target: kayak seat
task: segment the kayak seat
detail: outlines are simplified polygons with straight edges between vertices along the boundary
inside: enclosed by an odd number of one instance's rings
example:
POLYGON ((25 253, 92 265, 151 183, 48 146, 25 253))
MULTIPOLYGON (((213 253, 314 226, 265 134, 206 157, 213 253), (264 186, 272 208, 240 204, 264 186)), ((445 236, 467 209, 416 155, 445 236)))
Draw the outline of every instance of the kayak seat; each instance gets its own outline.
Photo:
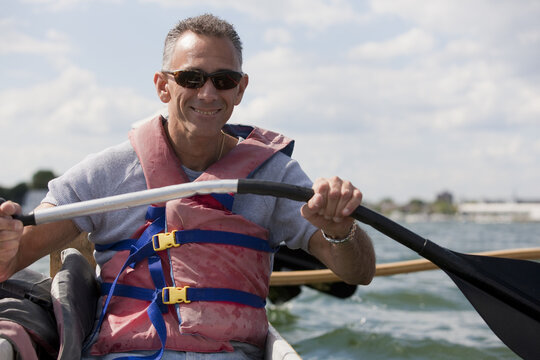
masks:
POLYGON ((62 266, 53 279, 27 268, 20 271, 4 282, 0 284, 0 338, 8 341, 12 348, 12 358, 17 360, 58 359, 67 360, 80 359, 84 340, 92 331, 100 291, 93 267, 78 250, 70 248, 62 251, 61 256, 62 266))
POLYGON ((14 359, 56 359, 59 343, 56 328, 56 323, 52 309, 52 301, 50 295, 51 281, 49 277, 29 269, 23 269, 15 274, 9 279, 0 284, 0 337, 8 341, 12 347, 14 359))
POLYGON ((51 287, 51 294, 59 339, 59 345, 58 360, 79 359, 81 355, 83 342, 93 329, 97 304, 100 294, 99 286, 95 276, 95 269, 77 249, 69 248, 62 251, 61 256, 62 266, 53 279, 51 287))

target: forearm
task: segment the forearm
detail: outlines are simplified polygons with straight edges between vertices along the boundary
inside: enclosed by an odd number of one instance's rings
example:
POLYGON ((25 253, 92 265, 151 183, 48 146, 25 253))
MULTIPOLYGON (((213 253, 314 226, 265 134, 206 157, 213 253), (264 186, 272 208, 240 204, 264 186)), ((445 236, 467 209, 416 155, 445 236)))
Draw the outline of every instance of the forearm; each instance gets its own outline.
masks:
MULTIPOLYGON (((36 226, 28 226, 24 228, 19 236, 13 236, 8 243, 4 242, 0 259, 0 281, 4 281, 18 271, 23 269, 34 262, 68 243, 76 237, 80 232, 73 222, 68 220, 36 226)), ((53 205, 42 205, 39 207, 47 207, 53 205)))
POLYGON ((79 230, 71 220, 67 220, 36 226, 31 226, 25 227, 21 241, 17 262, 19 270, 26 267, 43 257, 58 249, 63 247, 74 239, 80 234, 79 230))
POLYGON ((353 239, 340 243, 331 243, 324 238, 320 230, 315 233, 310 240, 309 245, 309 251, 326 265, 330 269, 343 280, 348 283, 366 285, 372 281, 375 273, 375 252, 371 240, 365 231, 357 227, 353 239))

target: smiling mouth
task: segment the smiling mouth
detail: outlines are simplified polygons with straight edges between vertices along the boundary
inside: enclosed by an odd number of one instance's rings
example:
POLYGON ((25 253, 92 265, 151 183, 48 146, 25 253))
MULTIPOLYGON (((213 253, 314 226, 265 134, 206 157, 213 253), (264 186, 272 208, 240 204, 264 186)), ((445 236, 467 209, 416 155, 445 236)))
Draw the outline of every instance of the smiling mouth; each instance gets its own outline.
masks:
POLYGON ((206 115, 208 116, 217 114, 220 110, 221 109, 213 110, 203 110, 195 108, 192 108, 194 111, 202 115, 206 115))

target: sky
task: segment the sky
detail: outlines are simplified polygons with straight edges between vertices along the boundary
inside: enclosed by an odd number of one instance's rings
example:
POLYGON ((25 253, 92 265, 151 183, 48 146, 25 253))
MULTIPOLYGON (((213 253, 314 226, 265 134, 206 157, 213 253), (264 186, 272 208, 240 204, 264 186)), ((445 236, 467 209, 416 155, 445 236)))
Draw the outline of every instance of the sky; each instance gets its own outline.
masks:
POLYGON ((297 140, 294 156, 312 179, 337 175, 350 180, 363 191, 365 200, 378 201, 389 197, 400 203, 415 198, 432 201, 439 192, 450 191, 456 200, 533 198, 540 199, 540 20, 540 1, 462 0, 399 1, 309 0, 236 1, 208 0, 0 0, 0 186, 8 187, 29 180, 38 169, 49 169, 60 175, 87 155, 124 141, 133 123, 159 112, 163 107, 156 94, 152 76, 160 69, 164 36, 180 19, 211 12, 235 25, 244 45, 244 69, 250 80, 246 93, 229 122, 255 125, 282 133, 297 140))

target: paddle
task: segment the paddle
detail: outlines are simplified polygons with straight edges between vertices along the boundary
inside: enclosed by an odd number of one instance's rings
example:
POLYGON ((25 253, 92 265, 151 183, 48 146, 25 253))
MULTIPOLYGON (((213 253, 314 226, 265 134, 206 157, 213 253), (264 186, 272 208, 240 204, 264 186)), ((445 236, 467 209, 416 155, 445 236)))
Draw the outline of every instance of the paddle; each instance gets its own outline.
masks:
MULTIPOLYGON (((354 218, 369 225, 418 253, 438 266, 448 274, 497 336, 514 352, 525 359, 537 358, 540 353, 540 343, 537 338, 540 333, 540 289, 537 282, 540 278, 540 264, 529 261, 470 255, 463 254, 446 249, 416 234, 385 217, 360 205, 352 214, 354 218)), ((37 224, 152 203, 156 203, 197 194, 220 193, 256 194, 283 197, 299 201, 308 201, 314 193, 311 189, 296 186, 256 180, 224 180, 220 181, 201 182, 169 186, 159 189, 153 189, 101 199, 40 210, 21 218, 25 224, 37 224)))
MULTIPOLYGON (((538 358, 540 354, 540 342, 537 337, 540 332, 540 264, 531 261, 497 258, 463 254, 446 249, 416 234, 387 218, 360 205, 351 216, 370 226, 415 251, 438 266, 447 273, 475 308, 495 334, 513 351, 524 359, 538 358)), ((309 189, 292 187, 277 190, 273 195, 306 201, 314 194, 309 189)), ((238 193, 246 192, 268 195, 273 184, 262 182, 254 182, 244 183, 239 181, 238 193)))
MULTIPOLYGON (((275 275, 275 271, 289 271, 293 270, 298 271, 327 269, 326 266, 313 256, 300 249, 291 249, 285 246, 280 246, 274 257, 273 270, 275 275)), ((348 284, 342 281, 338 277, 337 281, 328 282, 324 281, 314 281, 304 285, 332 296, 343 299, 352 296, 355 292, 358 286, 348 284)), ((299 295, 301 291, 300 286, 290 285, 285 286, 271 285, 269 298, 274 303, 283 303, 299 295)))

